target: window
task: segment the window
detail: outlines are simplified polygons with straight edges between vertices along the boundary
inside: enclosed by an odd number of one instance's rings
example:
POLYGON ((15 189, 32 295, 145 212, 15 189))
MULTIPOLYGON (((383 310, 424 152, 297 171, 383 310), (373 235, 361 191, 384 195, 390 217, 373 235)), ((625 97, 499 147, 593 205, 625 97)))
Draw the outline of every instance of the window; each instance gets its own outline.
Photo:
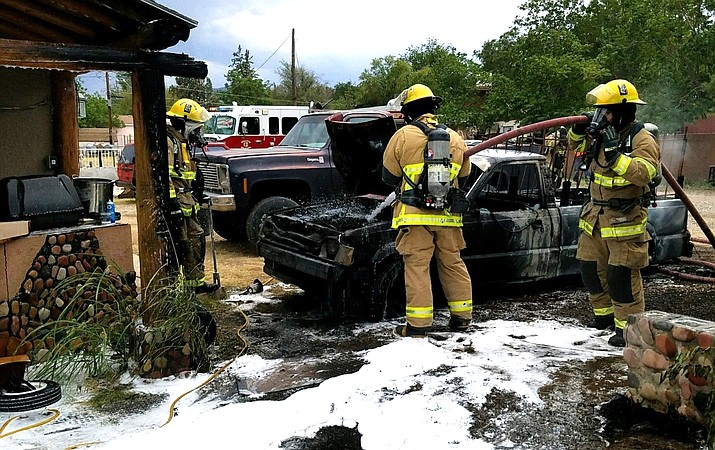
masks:
POLYGON ((298 119, 297 117, 284 117, 281 119, 282 123, 282 132, 283 134, 287 134, 293 127, 297 123, 298 119))
POLYGON ((239 134, 246 135, 260 135, 260 119, 257 117, 240 117, 240 127, 239 134))
POLYGON ((209 119, 205 126, 204 133, 209 134, 213 134, 230 135, 234 134, 235 126, 235 119, 230 116, 226 116, 218 115, 220 116, 215 116, 209 119))
POLYGON ((495 168, 489 176, 488 181, 479 196, 486 198, 503 199, 533 206, 539 204, 541 199, 540 181, 538 167, 534 164, 521 164, 516 163, 499 166, 495 168))
POLYGON ((278 117, 269 117, 269 134, 273 135, 280 134, 279 127, 279 121, 278 117))

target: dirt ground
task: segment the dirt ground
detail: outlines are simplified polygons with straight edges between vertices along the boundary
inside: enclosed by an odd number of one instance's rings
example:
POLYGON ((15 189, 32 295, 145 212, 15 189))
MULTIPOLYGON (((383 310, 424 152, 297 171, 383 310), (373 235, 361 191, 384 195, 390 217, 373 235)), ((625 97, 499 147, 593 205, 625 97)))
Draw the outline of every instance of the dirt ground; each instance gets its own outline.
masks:
MULTIPOLYGON (((552 383, 543 387, 539 392, 544 404, 538 407, 525 406, 510 392, 492 391, 485 404, 471 409, 473 416, 472 436, 492 442, 510 441, 518 448, 698 449, 703 447, 706 432, 686 424, 673 425, 673 418, 662 417, 634 407, 624 399, 627 370, 621 358, 605 357, 560 368, 552 383), (489 419, 502 418, 498 430, 489 419)), ((336 325, 327 323, 299 289, 278 284, 267 295, 283 299, 280 303, 258 304, 246 311, 248 326, 241 333, 249 342, 248 353, 295 362, 298 373, 311 373, 311 384, 302 385, 294 379, 291 383, 273 388, 270 398, 280 400, 303 388, 315 385, 315 378, 322 379, 356 371, 362 366, 361 351, 377 347, 394 339, 389 333, 389 326, 376 326, 374 330, 353 336, 354 324, 347 323, 336 325), (312 362, 309 367, 304 364, 306 357, 312 362)), ((518 289, 475 292, 475 322, 498 319, 528 322, 541 319, 577 324, 589 320, 591 313, 581 282, 576 279, 518 289)), ((247 245, 230 243, 216 236, 217 263, 223 284, 232 296, 227 302, 211 302, 208 306, 217 318, 219 332, 214 356, 218 362, 235 356, 242 346, 235 332, 246 321, 236 305, 250 306, 251 298, 239 295, 256 278, 268 285, 276 282, 262 272, 262 261, 247 245)), ((712 303, 715 290, 713 284, 683 280, 650 268, 643 273, 647 308, 683 314, 715 322, 715 309, 712 303)), ((360 449, 359 433, 355 429, 342 427, 325 427, 314 439, 296 438, 284 442, 284 449, 360 449)), ((715 226, 715 190, 686 189, 686 193, 708 225, 715 226)), ((133 223, 133 235, 136 241, 136 215, 133 200, 121 199, 116 203, 123 221, 133 223)), ((715 252, 710 245, 695 243, 693 257, 715 263, 715 252)), ((667 269, 710 276, 714 274, 692 265, 668 264, 667 269)), ((704 239, 706 235, 690 217, 689 228, 693 238, 704 239)), ((212 275, 210 243, 207 258, 207 279, 212 275)), ((447 320, 445 311, 437 311, 435 320, 447 320)))

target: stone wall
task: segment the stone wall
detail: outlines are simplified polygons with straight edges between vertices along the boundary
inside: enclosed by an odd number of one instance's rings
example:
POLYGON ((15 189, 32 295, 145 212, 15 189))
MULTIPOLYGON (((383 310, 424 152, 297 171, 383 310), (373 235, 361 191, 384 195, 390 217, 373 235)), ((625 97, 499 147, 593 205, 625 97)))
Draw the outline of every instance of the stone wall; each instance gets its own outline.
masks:
POLYGON ((114 289, 103 290, 99 292, 82 289, 81 280, 74 281, 73 275, 98 270, 102 271, 107 268, 107 261, 102 252, 95 230, 90 229, 74 232, 47 234, 31 264, 26 270, 24 280, 16 294, 8 300, 0 300, 0 357, 16 354, 36 353, 46 348, 52 348, 55 342, 50 338, 23 342, 27 335, 38 327, 61 317, 69 319, 80 317, 95 321, 110 320, 117 294, 135 300, 137 296, 135 276, 132 272, 125 277, 110 272, 106 281, 113 284, 114 289), (64 288, 58 289, 59 285, 64 282, 64 288))
MULTIPOLYGON (((705 408, 712 386, 707 377, 696 374, 690 369, 681 370, 670 380, 666 373, 668 368, 678 363, 678 355, 697 347, 709 349, 715 340, 715 323, 690 317, 653 310, 630 316, 625 331, 626 346, 623 353, 624 358, 629 368, 628 383, 628 396, 638 403, 662 413, 675 412, 688 419, 703 425, 708 425, 705 408)), ((713 366, 712 355, 708 352, 704 352, 694 358, 694 363, 701 365, 707 373, 713 366)))

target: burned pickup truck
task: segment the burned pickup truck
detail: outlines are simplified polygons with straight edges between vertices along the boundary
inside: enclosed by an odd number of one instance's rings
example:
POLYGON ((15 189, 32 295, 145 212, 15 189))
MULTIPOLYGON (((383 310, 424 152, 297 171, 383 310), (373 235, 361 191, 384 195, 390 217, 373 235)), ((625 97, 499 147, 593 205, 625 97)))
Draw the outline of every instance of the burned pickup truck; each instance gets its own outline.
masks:
MULTIPOLYGON (((402 261, 394 246, 396 230, 391 229, 391 208, 384 201, 386 195, 366 194, 346 200, 290 209, 267 217, 262 226, 258 248, 265 261, 264 271, 277 279, 297 285, 309 293, 320 295, 322 310, 334 317, 379 320, 404 314, 404 286, 402 261)), ((587 192, 585 187, 573 190, 569 200, 559 201, 560 195, 553 186, 545 157, 537 153, 490 149, 471 155, 472 171, 467 186, 470 207, 464 218, 463 232, 467 245, 462 254, 475 286, 497 283, 523 283, 577 274, 579 270, 576 254, 579 212, 587 192)), ((656 263, 687 254, 690 250, 686 207, 678 198, 661 198, 650 209, 647 227, 653 239, 650 249, 651 262, 656 263)), ((336 160, 348 163, 335 165, 347 179, 357 180, 358 167, 370 167, 379 162, 365 143, 389 140, 389 136, 355 139, 361 134, 379 134, 364 123, 358 127, 328 123, 336 160)), ((439 283, 433 283, 435 298, 443 296, 439 283)), ((374 129, 386 130, 384 125, 374 129)))

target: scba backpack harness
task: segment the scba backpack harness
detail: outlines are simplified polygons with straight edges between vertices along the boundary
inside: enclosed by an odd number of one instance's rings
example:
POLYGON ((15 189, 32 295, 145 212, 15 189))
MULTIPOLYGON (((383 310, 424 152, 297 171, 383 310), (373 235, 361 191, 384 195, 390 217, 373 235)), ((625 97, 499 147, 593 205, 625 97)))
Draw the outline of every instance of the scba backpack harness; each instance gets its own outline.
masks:
POLYGON ((469 204, 463 190, 451 186, 451 167, 450 136, 445 125, 439 123, 435 128, 431 128, 418 120, 414 120, 411 124, 421 130, 428 138, 424 151, 424 164, 421 174, 415 183, 402 169, 403 177, 412 189, 401 192, 400 199, 402 203, 419 208, 440 210, 449 209, 451 213, 463 213, 468 210, 469 204))

